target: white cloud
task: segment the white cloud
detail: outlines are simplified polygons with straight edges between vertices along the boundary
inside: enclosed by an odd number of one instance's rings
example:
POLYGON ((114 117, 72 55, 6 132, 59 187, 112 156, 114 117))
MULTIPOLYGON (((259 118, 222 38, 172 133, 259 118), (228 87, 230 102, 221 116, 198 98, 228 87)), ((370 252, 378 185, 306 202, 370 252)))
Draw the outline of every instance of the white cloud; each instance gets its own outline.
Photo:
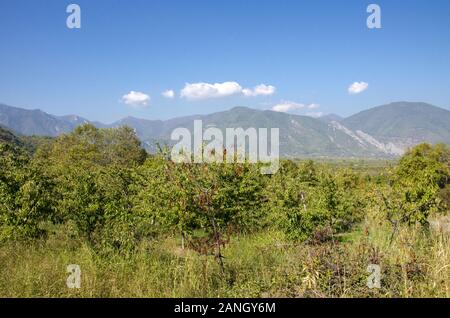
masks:
POLYGON ((315 103, 308 105, 307 108, 310 109, 316 109, 320 107, 320 105, 318 104, 313 104, 315 103))
POLYGON ((322 112, 308 112, 306 115, 310 117, 317 118, 319 118, 323 116, 325 114, 322 112))
POLYGON ((126 104, 131 106, 135 106, 139 107, 146 106, 150 103, 150 96, 141 92, 131 91, 127 94, 122 96, 122 101, 126 104))
POLYGON ((193 84, 187 83, 181 91, 180 95, 185 98, 195 100, 225 97, 233 95, 238 94, 242 91, 242 87, 236 82, 228 82, 211 84, 209 83, 204 83, 194 83, 193 84))
POLYGON ((258 96, 267 96, 272 95, 275 93, 276 89, 275 87, 270 85, 261 84, 259 85, 254 87, 252 91, 252 89, 243 89, 242 92, 245 96, 251 97, 258 96))
POLYGON ((316 109, 320 107, 320 105, 318 104, 306 104, 298 103, 290 101, 283 101, 273 106, 272 109, 273 111, 282 112, 287 112, 299 110, 304 109, 316 109))
POLYGON ((173 99, 175 96, 175 92, 172 90, 167 90, 163 92, 162 91, 162 96, 169 99, 173 99))
POLYGON ((234 82, 213 83, 215 84, 201 82, 197 83, 186 83, 184 88, 180 92, 181 97, 193 100, 198 100, 215 98, 219 98, 242 94, 249 97, 252 96, 266 96, 274 94, 275 90, 274 86, 262 84, 256 86, 252 89, 244 88, 238 83, 233 81, 234 82))
POLYGON ((303 104, 293 102, 289 101, 283 101, 278 104, 272 107, 272 110, 278 112, 287 112, 295 110, 299 110, 305 108, 305 105, 303 104))
POLYGON ((348 91, 351 95, 362 93, 364 91, 368 89, 369 84, 365 82, 355 82, 349 86, 348 91))

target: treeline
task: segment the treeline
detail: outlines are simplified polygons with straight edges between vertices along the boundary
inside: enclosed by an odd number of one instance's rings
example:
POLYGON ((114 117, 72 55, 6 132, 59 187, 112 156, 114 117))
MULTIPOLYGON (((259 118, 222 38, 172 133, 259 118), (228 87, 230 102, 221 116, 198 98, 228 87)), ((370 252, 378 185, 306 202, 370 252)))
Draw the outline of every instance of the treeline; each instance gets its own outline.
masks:
POLYGON ((258 165, 243 163, 221 164, 176 164, 169 160, 168 152, 162 150, 158 155, 148 155, 141 147, 140 142, 132 129, 127 127, 104 129, 98 129, 91 125, 78 126, 72 133, 42 142, 32 151, 7 140, 13 140, 12 135, 0 143, 0 241, 44 239, 56 231, 66 231, 72 236, 86 241, 98 252, 132 253, 141 240, 150 240, 169 235, 180 237, 180 246, 208 254, 213 254, 223 269, 221 250, 234 235, 274 229, 283 233, 288 241, 318 244, 331 240, 338 240, 341 234, 349 231, 364 219, 368 206, 378 206, 379 218, 392 224, 392 238, 400 225, 422 225, 426 230, 430 215, 450 211, 450 148, 445 145, 422 144, 408 151, 390 171, 376 176, 311 161, 282 161, 279 171, 273 175, 262 175, 258 165))

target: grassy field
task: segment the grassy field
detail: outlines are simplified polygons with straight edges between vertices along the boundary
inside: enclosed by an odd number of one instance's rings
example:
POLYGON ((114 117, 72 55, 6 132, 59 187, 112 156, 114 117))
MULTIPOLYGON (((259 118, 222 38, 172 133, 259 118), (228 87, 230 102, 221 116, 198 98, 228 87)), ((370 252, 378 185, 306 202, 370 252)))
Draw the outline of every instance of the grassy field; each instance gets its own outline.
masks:
POLYGON ((285 240, 282 233, 272 231, 234 238, 224 250, 225 273, 223 275, 213 256, 201 255, 189 249, 181 249, 180 238, 166 237, 158 241, 142 242, 137 251, 129 255, 99 255, 83 242, 66 238, 62 229, 46 241, 29 243, 12 243, 0 246, 0 297, 450 297, 450 234, 440 231, 424 231, 420 229, 402 228, 393 242, 389 241, 390 229, 368 218, 359 230, 337 237, 335 241, 319 245, 297 244, 285 240), (82 272, 80 289, 69 289, 66 285, 66 267, 70 264, 79 264, 82 272), (381 269, 381 288, 370 289, 366 284, 370 273, 366 271, 369 264, 379 264, 381 269))
POLYGON ((35 152, 11 141, 0 143, 0 288, 0 297, 450 297, 450 147, 443 145, 417 145, 397 161, 361 160, 294 161, 282 160, 278 172, 272 175, 261 175, 260 165, 237 161, 207 164, 173 163, 164 151, 156 155, 145 154, 134 131, 128 127, 106 129, 83 125, 73 132, 37 145, 35 152), (68 265, 78 265, 81 269, 80 288, 70 288, 68 265))

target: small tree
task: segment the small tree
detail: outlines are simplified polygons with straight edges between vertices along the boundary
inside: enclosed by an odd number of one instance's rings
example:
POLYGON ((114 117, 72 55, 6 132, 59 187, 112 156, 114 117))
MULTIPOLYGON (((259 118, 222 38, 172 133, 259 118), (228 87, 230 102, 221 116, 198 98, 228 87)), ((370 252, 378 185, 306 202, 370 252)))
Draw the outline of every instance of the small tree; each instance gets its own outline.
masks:
POLYGON ((351 198, 352 189, 336 176, 326 172, 317 173, 313 162, 307 161, 292 168, 292 163, 284 164, 277 175, 272 178, 266 192, 269 199, 267 205, 274 223, 284 232, 289 239, 300 241, 312 240, 314 235, 327 234, 319 240, 326 239, 329 235, 346 229, 358 219, 356 213, 356 200, 351 198))
POLYGON ((90 124, 77 127, 72 133, 58 137, 52 144, 38 149, 34 161, 44 167, 55 183, 55 212, 52 220, 57 223, 73 222, 76 226, 79 234, 93 244, 119 248, 126 250, 131 249, 135 238, 135 217, 132 213, 132 199, 131 184, 133 180, 133 170, 143 162, 145 156, 138 140, 133 130, 125 127, 109 129, 98 129, 90 124))
POLYGON ((421 144, 409 150, 400 160, 397 166, 392 172, 389 186, 385 192, 381 194, 384 205, 387 220, 393 225, 393 233, 391 237, 391 241, 395 234, 399 225, 403 223, 409 225, 418 223, 422 225, 427 225, 429 216, 434 213, 437 213, 446 210, 445 189, 450 185, 450 148, 445 145, 440 145, 432 146, 428 144, 421 144))
POLYGON ((22 149, 17 148, 7 144, 0 143, 0 177, 0 239, 19 238, 34 238, 42 236, 46 233, 41 223, 47 221, 53 213, 54 199, 53 193, 54 185, 51 179, 46 173, 45 166, 36 164, 32 162, 22 149))
MULTIPOLYGON (((223 271, 221 247, 226 241, 223 237, 225 233, 250 230, 257 226, 260 213, 261 213, 262 191, 261 177, 257 167, 253 165, 236 163, 228 164, 192 164, 184 163, 176 164, 166 159, 165 155, 161 154, 148 159, 139 172, 139 182, 141 189, 136 198, 136 209, 137 213, 148 216, 153 222, 167 231, 181 234, 183 243, 186 239, 194 245, 202 240, 193 236, 195 231, 200 231, 208 238, 203 245, 207 245, 211 242, 216 257, 223 271)), ((208 246, 202 246, 203 251, 208 250, 208 246)))

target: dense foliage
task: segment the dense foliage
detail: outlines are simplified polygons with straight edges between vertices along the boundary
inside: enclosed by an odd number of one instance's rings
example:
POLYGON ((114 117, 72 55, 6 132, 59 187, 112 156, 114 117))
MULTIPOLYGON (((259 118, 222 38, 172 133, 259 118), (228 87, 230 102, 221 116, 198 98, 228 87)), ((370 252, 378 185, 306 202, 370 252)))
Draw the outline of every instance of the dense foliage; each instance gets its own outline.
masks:
POLYGON ((450 204, 450 147, 443 145, 420 145, 408 151, 388 173, 365 173, 350 167, 341 167, 310 161, 282 161, 279 171, 273 175, 262 175, 258 165, 246 163, 212 164, 174 164, 164 151, 156 155, 147 155, 132 129, 125 127, 106 129, 98 129, 91 125, 82 125, 69 134, 38 143, 33 152, 17 142, 13 135, 6 134, 0 143, 0 242, 45 240, 63 231, 67 237, 86 243, 97 255, 133 255, 142 242, 157 242, 169 237, 175 238, 179 248, 193 251, 199 255, 213 255, 223 275, 230 275, 222 250, 235 238, 263 233, 279 233, 285 242, 315 246, 342 241, 347 234, 358 230, 371 213, 375 213, 377 222, 387 222, 391 227, 391 242, 400 231, 401 226, 413 227, 419 225, 427 232, 430 219, 438 215, 448 213, 450 204))

